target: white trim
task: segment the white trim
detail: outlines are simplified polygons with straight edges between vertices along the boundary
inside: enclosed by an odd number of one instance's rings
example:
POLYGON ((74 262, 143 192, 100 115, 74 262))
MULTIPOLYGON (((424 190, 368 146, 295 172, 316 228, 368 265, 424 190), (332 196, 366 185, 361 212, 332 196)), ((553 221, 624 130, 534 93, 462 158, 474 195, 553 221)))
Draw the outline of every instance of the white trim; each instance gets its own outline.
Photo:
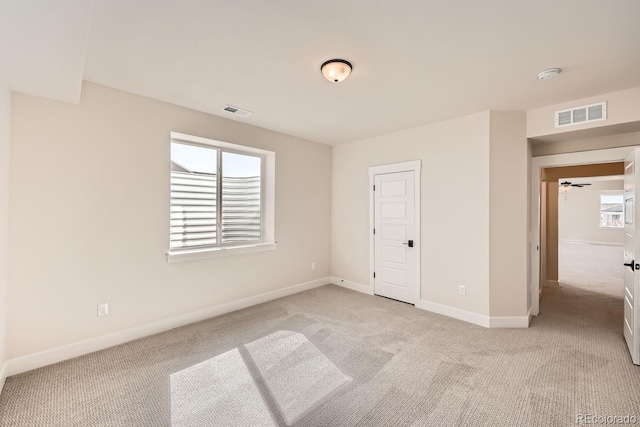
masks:
POLYGON ((219 247, 196 250, 167 252, 167 263, 174 263, 178 262, 198 260, 223 256, 266 251, 277 249, 277 243, 260 243, 258 244, 243 246, 219 247))
POLYGON ((538 250, 540 243, 540 197, 541 169, 549 167, 555 167, 623 161, 633 147, 624 147, 620 148, 605 149, 536 157, 532 157, 531 162, 531 185, 532 187, 530 205, 531 213, 531 225, 532 229, 530 269, 531 273, 530 291, 531 295, 531 311, 533 315, 539 315, 540 273, 540 251, 538 250))
POLYGON ((339 286, 355 291, 364 293, 370 295, 374 295, 373 288, 364 284, 359 283, 347 280, 332 276, 330 279, 330 283, 339 286))
POLYGON ((442 315, 469 323, 487 328, 528 328, 532 317, 530 309, 527 316, 517 317, 491 317, 449 306, 425 300, 420 300, 416 305, 416 307, 430 312, 442 315))
POLYGON ((389 164, 373 166, 369 167, 369 176, 391 173, 401 172, 408 171, 421 170, 421 160, 415 160, 411 161, 389 164))
MULTIPOLYGON (((170 141, 176 141, 206 145, 226 151, 260 156, 263 160, 262 167, 261 191, 262 195, 261 201, 262 207, 261 214, 262 232, 260 244, 251 245, 257 247, 261 245, 276 245, 275 228, 275 190, 276 186, 275 177, 275 168, 276 156, 275 152, 244 145, 226 142, 172 131, 170 135, 170 141)), ((175 251, 167 250, 167 263, 185 260, 194 260, 223 255, 228 255, 274 249, 268 247, 252 250, 244 250, 248 246, 216 246, 198 251, 184 251, 179 254, 175 251), (184 257, 185 252, 200 252, 202 256, 184 257), (223 251, 216 252, 220 249, 238 249, 238 251, 227 252, 223 251)))
POLYGON ((415 228, 414 249, 417 261, 416 266, 418 282, 414 299, 416 306, 421 299, 421 221, 421 160, 414 160, 405 162, 391 164, 372 166, 368 167, 369 177, 369 219, 370 253, 369 284, 373 294, 375 294, 375 281, 373 276, 375 268, 375 239, 372 231, 375 225, 375 220, 374 216, 375 208, 375 198, 373 190, 376 175, 400 172, 414 172, 414 188, 415 228))
POLYGON ((490 317, 490 328, 529 328, 530 315, 520 317, 490 317))
POLYGON ((480 326, 488 328, 490 325, 490 318, 487 316, 456 308, 425 300, 420 300, 415 306, 418 308, 435 313, 480 326))
POLYGON ((170 136, 171 140, 181 141, 183 142, 201 144, 219 148, 231 150, 242 153, 243 152, 250 153, 262 156, 266 156, 270 154, 274 154, 274 152, 240 144, 226 142, 213 139, 171 131, 170 136))
POLYGON ((9 376, 18 374, 121 344, 196 322, 214 317, 287 296, 322 286, 330 283, 329 276, 316 280, 214 306, 208 308, 131 328, 92 338, 6 361, 3 375, 9 376))

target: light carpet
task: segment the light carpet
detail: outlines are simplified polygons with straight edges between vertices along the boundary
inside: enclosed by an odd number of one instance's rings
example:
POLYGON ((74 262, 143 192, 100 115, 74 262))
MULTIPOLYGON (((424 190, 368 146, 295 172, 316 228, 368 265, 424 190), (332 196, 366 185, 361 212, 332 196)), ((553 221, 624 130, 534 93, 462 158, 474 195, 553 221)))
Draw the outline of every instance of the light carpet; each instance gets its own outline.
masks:
POLYGON ((345 375, 303 335, 289 331, 279 331, 171 375, 171 427, 256 426, 290 426, 349 382, 351 378, 345 375))
POLYGON ((171 375, 279 331, 293 331, 302 334, 352 380, 293 424, 303 426, 574 426, 580 414, 640 416, 640 368, 632 365, 622 335, 622 299, 568 285, 546 290, 541 303, 541 313, 528 329, 487 329, 414 308, 409 305, 328 285, 318 288, 9 378, 0 399, 0 426, 169 426, 171 422, 171 375))
POLYGON ((238 349, 235 349, 171 375, 170 379, 171 387, 171 427, 224 427, 232 425, 277 426, 268 408, 250 374, 238 349))

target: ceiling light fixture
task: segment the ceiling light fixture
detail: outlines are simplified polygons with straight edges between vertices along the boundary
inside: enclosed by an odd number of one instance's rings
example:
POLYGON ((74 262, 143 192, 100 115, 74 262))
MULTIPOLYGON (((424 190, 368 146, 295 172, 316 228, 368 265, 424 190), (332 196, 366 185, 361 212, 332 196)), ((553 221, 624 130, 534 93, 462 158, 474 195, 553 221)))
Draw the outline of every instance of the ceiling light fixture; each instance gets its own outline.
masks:
POLYGON ((551 79, 555 77, 561 72, 561 68, 551 68, 544 70, 538 74, 539 79, 542 80, 546 80, 551 79))
POLYGON ((346 79, 350 74, 352 70, 352 66, 350 62, 340 59, 333 59, 327 61, 323 63, 321 67, 321 71, 323 75, 328 81, 336 83, 340 82, 346 79))

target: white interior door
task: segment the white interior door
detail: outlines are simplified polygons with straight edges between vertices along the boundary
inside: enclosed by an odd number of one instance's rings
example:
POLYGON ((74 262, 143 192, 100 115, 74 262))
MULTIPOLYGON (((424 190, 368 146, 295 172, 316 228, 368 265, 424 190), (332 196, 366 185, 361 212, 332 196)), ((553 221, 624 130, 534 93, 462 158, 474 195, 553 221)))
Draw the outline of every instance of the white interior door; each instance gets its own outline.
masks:
POLYGON ((417 245, 415 205, 415 182, 414 171, 379 174, 374 176, 374 267, 374 290, 375 294, 414 304, 417 300, 419 281, 418 272, 417 245))
POLYGON ((624 262, 626 266, 624 276, 624 319, 623 324, 624 336, 634 364, 640 364, 640 330, 639 308, 640 288, 639 284, 640 278, 640 240, 639 213, 635 208, 636 195, 638 188, 639 171, 637 166, 640 165, 640 149, 636 148, 625 158, 624 210, 625 224, 624 262))

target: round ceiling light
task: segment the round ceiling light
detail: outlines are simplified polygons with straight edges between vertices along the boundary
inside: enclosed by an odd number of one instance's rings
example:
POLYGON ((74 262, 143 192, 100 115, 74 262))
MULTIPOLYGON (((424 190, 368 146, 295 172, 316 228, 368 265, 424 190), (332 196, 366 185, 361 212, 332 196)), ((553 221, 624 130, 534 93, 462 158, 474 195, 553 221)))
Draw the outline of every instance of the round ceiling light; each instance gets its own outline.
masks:
POLYGON ((352 70, 352 66, 350 62, 340 59, 333 59, 327 61, 323 63, 321 67, 321 71, 323 75, 328 81, 336 83, 340 82, 346 79, 350 74, 352 70))
POLYGON ((561 68, 549 68, 539 73, 538 76, 540 80, 546 80, 551 79, 555 77, 561 72, 561 68))

